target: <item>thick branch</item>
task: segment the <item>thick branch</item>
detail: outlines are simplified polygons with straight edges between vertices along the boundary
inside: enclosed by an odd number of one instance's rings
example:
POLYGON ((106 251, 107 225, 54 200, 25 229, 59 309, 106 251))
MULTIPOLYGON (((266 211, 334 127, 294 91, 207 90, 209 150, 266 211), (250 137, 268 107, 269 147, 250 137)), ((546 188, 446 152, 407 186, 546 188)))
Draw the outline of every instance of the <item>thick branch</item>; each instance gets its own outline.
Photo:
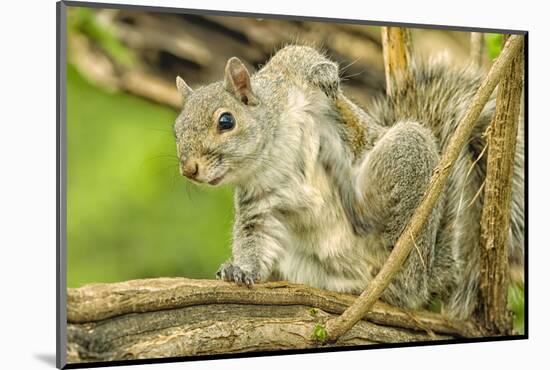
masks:
POLYGON ((499 81, 511 64, 513 59, 520 53, 523 43, 523 37, 515 35, 510 37, 498 59, 494 63, 486 78, 482 83, 473 99, 467 112, 461 120, 446 149, 441 158, 440 162, 434 172, 424 196, 409 222, 396 243, 387 261, 373 281, 354 303, 339 317, 327 323, 328 339, 334 340, 347 331, 367 313, 389 284, 408 256, 414 244, 414 239, 417 238, 431 213, 443 189, 453 165, 470 136, 482 110, 499 81))
MULTIPOLYGON (((340 314, 354 301, 355 296, 318 289, 303 285, 280 282, 273 282, 257 285, 252 289, 214 280, 197 280, 182 278, 159 278, 136 280, 110 284, 95 284, 76 289, 68 289, 67 308, 67 315, 69 323, 82 323, 102 320, 129 313, 156 311, 198 305, 215 304, 294 305, 301 305, 315 307, 331 313, 340 314)), ((393 307, 378 301, 365 318, 376 323, 412 329, 425 330, 465 337, 474 337, 482 334, 475 326, 462 322, 455 322, 430 312, 413 312, 393 307)))
POLYGON ((508 263, 508 244, 512 183, 519 113, 522 90, 522 77, 523 61, 522 56, 518 55, 507 69, 506 74, 499 85, 495 115, 491 125, 488 141, 487 175, 485 184, 484 203, 481 220, 481 266, 480 303, 481 319, 485 327, 493 333, 498 334, 510 334, 512 327, 511 316, 507 308, 507 294, 509 282, 508 263))
POLYGON ((394 27, 381 27, 382 42, 383 48, 383 55, 385 67, 386 85, 386 91, 389 96, 393 95, 398 91, 403 88, 407 81, 411 80, 409 65, 410 63, 412 50, 410 30, 408 28, 394 27))
MULTIPOLYGON (((218 281, 177 278, 135 280, 112 284, 98 284, 68 290, 68 358, 73 362, 227 353, 261 350, 278 350, 319 347, 318 338, 312 338, 312 328, 321 325, 345 310, 354 300, 354 296, 283 282, 259 284, 252 289, 218 281)), ((332 346, 436 340, 454 337, 484 335, 474 324, 448 320, 431 312, 412 312, 377 302, 366 318, 370 322, 362 321, 332 346)))
MULTIPOLYGON (((86 324, 69 324, 68 329, 68 362, 97 361, 108 361, 126 359, 144 359, 233 353, 256 351, 291 350, 318 347, 322 345, 311 336, 311 328, 317 324, 323 325, 332 315, 323 311, 304 306, 264 306, 232 304, 228 305, 213 304, 188 307, 170 310, 149 312, 133 315, 126 315, 105 321, 86 324)), ((332 345, 337 346, 364 345, 379 343, 396 343, 448 339, 446 336, 403 330, 362 321, 350 332, 332 345)))

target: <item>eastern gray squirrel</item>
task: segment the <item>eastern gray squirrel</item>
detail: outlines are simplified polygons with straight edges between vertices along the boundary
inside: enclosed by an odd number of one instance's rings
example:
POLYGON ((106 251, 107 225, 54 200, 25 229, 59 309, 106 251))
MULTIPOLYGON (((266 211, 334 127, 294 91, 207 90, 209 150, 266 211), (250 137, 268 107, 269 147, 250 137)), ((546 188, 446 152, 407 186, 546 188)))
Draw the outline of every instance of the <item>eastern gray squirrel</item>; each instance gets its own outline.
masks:
MULTIPOLYGON (((472 67, 456 68, 441 60, 427 63, 413 62, 410 84, 391 97, 383 95, 365 111, 345 96, 341 89, 338 65, 313 47, 292 45, 279 50, 263 68, 251 76, 242 62, 234 57, 227 62, 223 80, 193 90, 178 76, 177 87, 183 98, 183 108, 174 125, 181 174, 193 181, 212 185, 235 184, 232 258, 221 266, 216 275, 221 279, 251 286, 256 282, 279 279, 341 292, 360 293, 377 274, 423 195, 441 153, 481 82, 481 73, 472 67)), ((484 133, 494 112, 495 102, 493 97, 483 110, 471 139, 454 166, 445 191, 401 270, 383 294, 381 299, 398 306, 416 309, 425 306, 436 296, 442 301, 444 312, 454 318, 466 318, 473 312, 478 295, 480 214, 483 196, 478 191, 483 184, 486 166, 484 133)), ((520 122, 513 182, 509 246, 511 263, 522 267, 524 235, 523 123, 520 122)))

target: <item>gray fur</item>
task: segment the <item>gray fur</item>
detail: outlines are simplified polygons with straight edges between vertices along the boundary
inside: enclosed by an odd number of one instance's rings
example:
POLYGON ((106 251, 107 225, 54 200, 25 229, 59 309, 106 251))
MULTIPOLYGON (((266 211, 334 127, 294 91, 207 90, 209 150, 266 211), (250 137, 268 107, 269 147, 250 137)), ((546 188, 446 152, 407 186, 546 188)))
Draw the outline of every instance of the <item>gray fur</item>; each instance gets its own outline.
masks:
MULTIPOLYGON (((360 293, 379 271, 422 196, 441 153, 479 85, 480 74, 472 68, 457 70, 438 60, 413 66, 413 85, 394 98, 382 97, 365 111, 346 98, 341 91, 337 65, 313 48, 302 46, 288 46, 279 51, 266 66, 248 79, 244 66, 233 58, 229 61, 223 81, 192 90, 181 83, 185 105, 175 124, 178 153, 182 165, 191 158, 198 161, 200 169, 195 181, 207 183, 224 175, 220 183, 236 185, 232 259, 220 267, 217 277, 250 286, 259 281, 282 279, 337 291, 360 293), (217 131, 217 117, 223 112, 231 112, 237 121, 236 127, 227 133, 217 131)), ((479 218, 483 197, 474 198, 484 179, 485 157, 474 163, 486 144, 482 136, 494 111, 493 99, 484 110, 468 147, 464 149, 453 171, 444 194, 420 236, 415 241, 415 248, 394 280, 383 294, 383 300, 399 306, 413 308, 425 306, 435 295, 443 300, 446 312, 453 317, 464 318, 471 314, 476 302, 479 271, 479 218)), ((520 126, 513 192, 510 248, 513 262, 523 264, 523 130, 520 126)))

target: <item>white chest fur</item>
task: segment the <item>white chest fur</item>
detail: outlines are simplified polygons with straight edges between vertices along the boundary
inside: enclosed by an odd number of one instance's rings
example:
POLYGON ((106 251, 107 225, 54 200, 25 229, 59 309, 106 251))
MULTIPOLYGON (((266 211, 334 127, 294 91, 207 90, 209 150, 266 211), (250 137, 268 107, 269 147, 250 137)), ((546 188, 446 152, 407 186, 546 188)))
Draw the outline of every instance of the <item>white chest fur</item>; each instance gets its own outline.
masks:
POLYGON ((292 181, 292 188, 280 188, 280 194, 292 211, 283 218, 287 234, 281 242, 283 251, 275 266, 282 278, 289 281, 331 290, 347 292, 360 292, 377 272, 376 267, 384 256, 369 255, 369 251, 381 249, 372 247, 372 243, 382 243, 381 237, 374 235, 368 238, 360 237, 354 233, 344 211, 334 183, 317 159, 319 151, 319 132, 322 125, 335 124, 331 122, 323 122, 324 116, 323 111, 328 109, 326 97, 317 95, 308 96, 297 89, 289 94, 289 108, 284 119, 289 128, 288 141, 300 136, 300 144, 301 150, 297 153, 305 165, 304 174, 300 181, 292 181))
POLYGON ((383 243, 382 238, 375 235, 368 238, 363 238, 354 234, 330 181, 321 168, 318 168, 315 175, 311 177, 309 182, 303 186, 307 188, 302 194, 310 194, 310 200, 302 199, 302 204, 309 204, 309 208, 304 208, 287 219, 288 239, 284 241, 283 252, 277 266, 282 278, 291 282, 302 283, 325 289, 346 292, 361 292, 377 272, 375 268, 382 256, 370 255, 369 251, 380 250, 374 247, 371 243, 383 243))

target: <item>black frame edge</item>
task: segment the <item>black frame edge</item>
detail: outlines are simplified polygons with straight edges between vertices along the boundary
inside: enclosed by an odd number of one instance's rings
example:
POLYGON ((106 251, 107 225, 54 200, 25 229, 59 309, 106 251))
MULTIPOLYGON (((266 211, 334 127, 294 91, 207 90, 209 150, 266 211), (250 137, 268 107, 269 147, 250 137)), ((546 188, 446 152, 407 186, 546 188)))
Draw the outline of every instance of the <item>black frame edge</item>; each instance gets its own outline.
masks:
POLYGON ((56 217, 56 313, 56 367, 62 370, 67 364, 66 351, 67 333, 66 294, 66 273, 67 269, 66 260, 66 162, 66 65, 66 50, 67 44, 66 31, 66 16, 67 6, 65 2, 61 1, 56 3, 56 118, 56 204, 57 208, 56 217))
POLYGON ((196 15, 201 15, 206 14, 216 16, 227 16, 250 17, 272 19, 298 20, 303 21, 338 23, 357 24, 379 26, 396 26, 412 28, 431 29, 470 32, 517 34, 523 35, 527 33, 527 30, 518 30, 476 27, 430 24, 400 22, 390 21, 362 20, 357 19, 337 18, 283 14, 273 14, 235 11, 228 11, 208 9, 201 9, 181 8, 157 6, 107 3, 95 2, 89 2, 66 0, 61 1, 67 6, 112 9, 124 9, 170 13, 182 13, 196 15))
POLYGON ((426 346, 435 346, 453 344, 463 344, 494 342, 517 340, 524 340, 528 338, 524 335, 510 336, 454 339, 435 341, 425 341, 387 344, 389 343, 342 347, 324 347, 305 349, 274 351, 264 351, 241 353, 222 354, 181 357, 173 357, 133 360, 124 360, 97 362, 73 363, 67 364, 63 369, 95 368, 99 367, 118 366, 171 363, 181 363, 193 361, 203 361, 257 357, 286 356, 290 355, 356 351, 360 350, 402 348, 426 346))
POLYGON ((529 31, 524 34, 523 49, 523 116, 524 128, 523 132, 525 143, 523 150, 524 170, 523 174, 525 195, 524 202, 524 243, 523 254, 524 258, 523 267, 523 278, 524 276, 523 293, 524 297, 523 304, 523 327, 525 338, 529 338, 529 279, 529 31))

